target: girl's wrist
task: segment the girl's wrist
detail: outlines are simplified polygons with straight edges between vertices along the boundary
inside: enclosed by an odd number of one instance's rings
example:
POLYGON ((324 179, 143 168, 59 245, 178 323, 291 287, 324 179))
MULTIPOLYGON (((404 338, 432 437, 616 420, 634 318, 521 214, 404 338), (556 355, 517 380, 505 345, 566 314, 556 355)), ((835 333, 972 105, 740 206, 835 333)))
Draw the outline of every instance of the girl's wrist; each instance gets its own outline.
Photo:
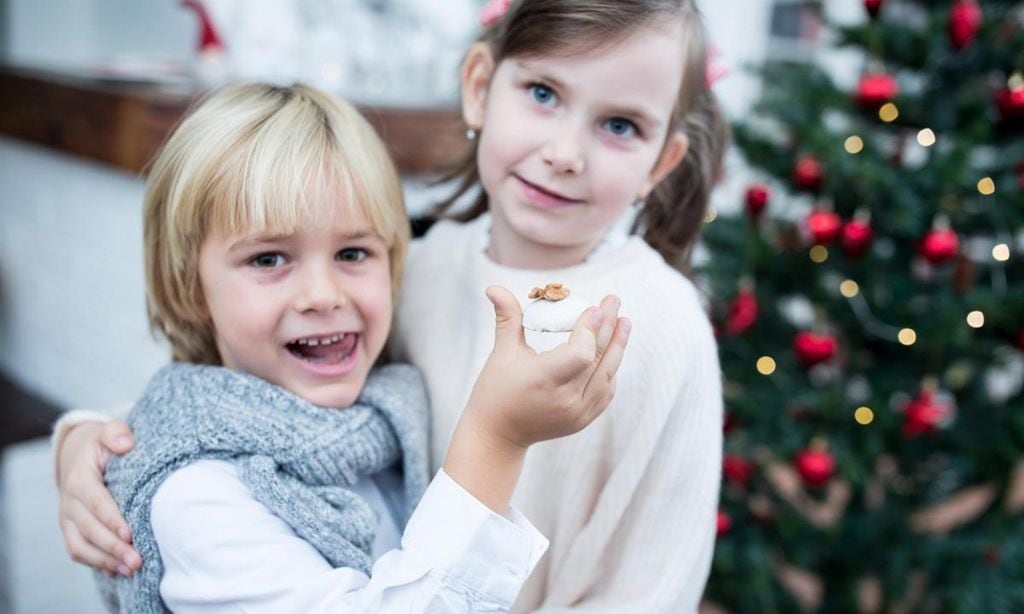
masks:
POLYGON ((466 412, 460 420, 450 444, 444 464, 444 471, 469 493, 498 514, 506 515, 511 497, 520 476, 528 447, 513 442, 496 434, 490 429, 474 420, 471 412, 466 412))

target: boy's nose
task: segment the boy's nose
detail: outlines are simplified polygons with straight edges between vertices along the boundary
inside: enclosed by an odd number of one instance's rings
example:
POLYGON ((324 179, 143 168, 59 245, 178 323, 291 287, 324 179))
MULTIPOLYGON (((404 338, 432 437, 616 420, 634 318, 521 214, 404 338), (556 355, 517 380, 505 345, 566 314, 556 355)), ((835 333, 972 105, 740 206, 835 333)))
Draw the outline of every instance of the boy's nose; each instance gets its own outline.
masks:
POLYGON ((585 147, 583 129, 575 125, 571 125, 552 135, 542 149, 542 157, 546 165, 556 173, 578 175, 585 170, 585 147))
POLYGON ((326 312, 343 306, 348 302, 343 286, 337 278, 336 273, 327 266, 309 266, 302 274, 294 304, 295 310, 301 313, 310 312, 326 312))

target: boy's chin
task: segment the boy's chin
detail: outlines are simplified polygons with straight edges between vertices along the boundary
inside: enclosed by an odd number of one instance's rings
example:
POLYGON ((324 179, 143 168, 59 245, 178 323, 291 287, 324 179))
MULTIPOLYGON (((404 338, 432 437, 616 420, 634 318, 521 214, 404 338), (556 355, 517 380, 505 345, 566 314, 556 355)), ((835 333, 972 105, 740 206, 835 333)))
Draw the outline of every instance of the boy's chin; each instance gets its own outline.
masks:
POLYGON ((352 406, 356 401, 365 382, 365 378, 361 378, 358 382, 348 382, 311 387, 304 387, 300 390, 291 391, 312 404, 323 407, 342 409, 352 406))

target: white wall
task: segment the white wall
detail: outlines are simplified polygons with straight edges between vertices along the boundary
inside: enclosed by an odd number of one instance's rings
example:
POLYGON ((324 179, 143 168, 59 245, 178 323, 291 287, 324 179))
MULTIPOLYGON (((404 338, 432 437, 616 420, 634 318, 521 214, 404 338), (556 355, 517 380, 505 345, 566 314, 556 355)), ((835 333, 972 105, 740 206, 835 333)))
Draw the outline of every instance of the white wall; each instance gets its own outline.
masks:
POLYGON ((104 407, 135 398, 152 372, 167 360, 168 352, 150 337, 145 318, 141 245, 141 203, 144 185, 139 179, 103 166, 10 140, 0 140, 0 242, 0 368, 21 384, 64 407, 104 407))

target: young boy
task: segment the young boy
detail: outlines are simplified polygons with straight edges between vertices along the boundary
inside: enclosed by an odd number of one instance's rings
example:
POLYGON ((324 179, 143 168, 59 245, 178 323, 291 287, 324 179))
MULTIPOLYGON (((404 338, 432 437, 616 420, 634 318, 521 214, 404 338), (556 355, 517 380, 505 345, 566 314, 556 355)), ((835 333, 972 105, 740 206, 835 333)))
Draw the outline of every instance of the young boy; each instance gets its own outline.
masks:
POLYGON ((508 505, 529 445, 583 429, 609 404, 628 331, 611 298, 582 314, 568 343, 538 356, 524 344, 518 301, 501 287, 487 290, 497 318, 495 350, 478 380, 441 470, 427 486, 427 403, 420 376, 408 366, 374 367, 389 333, 409 230, 396 173, 375 133, 354 109, 314 89, 257 85, 232 86, 208 98, 182 121, 153 164, 146 196, 144 230, 148 300, 152 324, 169 339, 176 362, 158 372, 128 418, 137 438, 135 451, 112 459, 105 471, 110 489, 129 522, 144 565, 135 576, 107 581, 113 600, 125 611, 397 611, 506 610, 546 547, 547 541, 508 505))

